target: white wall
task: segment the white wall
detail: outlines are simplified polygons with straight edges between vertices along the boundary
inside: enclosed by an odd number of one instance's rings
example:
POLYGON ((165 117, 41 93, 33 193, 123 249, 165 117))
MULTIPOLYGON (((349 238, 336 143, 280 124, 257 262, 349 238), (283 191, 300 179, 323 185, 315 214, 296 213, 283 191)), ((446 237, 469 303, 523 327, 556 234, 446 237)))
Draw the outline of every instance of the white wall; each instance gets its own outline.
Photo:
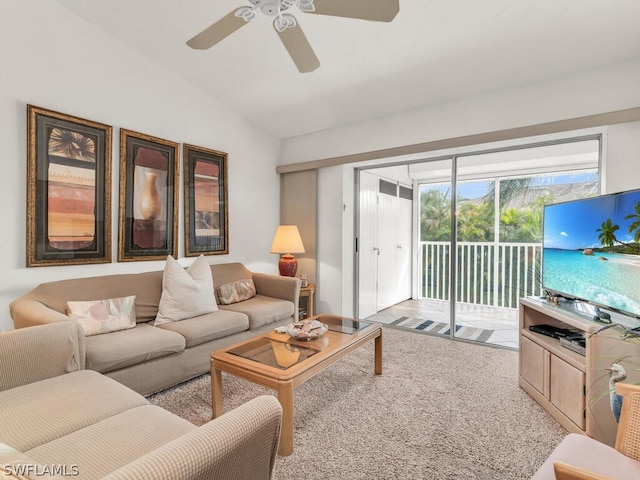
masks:
MULTIPOLYGON (((638 173, 638 165, 640 162, 640 122, 634 122, 630 123, 614 125, 608 127, 606 155, 607 153, 606 184, 606 192, 615 192, 633 189, 640 188, 640 176, 638 173)), ((638 87, 640 90, 640 82, 638 87)))
POLYGON ((317 280, 321 280, 316 286, 316 310, 320 313, 342 314, 342 282, 333 283, 322 280, 326 278, 341 278, 343 270, 343 239, 341 235, 343 222, 342 173, 342 167, 333 167, 320 170, 318 174, 318 191, 326 193, 318 196, 318 207, 317 218, 318 226, 322 225, 327 228, 317 228, 317 280))
MULTIPOLYGON (((274 170, 280 154, 280 141, 258 129, 218 100, 207 96, 179 78, 168 68, 152 63, 64 9, 46 0, 3 0, 0 4, 0 102, 1 162, 0 189, 3 206, 0 210, 0 224, 4 230, 0 263, 0 329, 12 328, 8 307, 10 301, 41 282, 66 278, 163 269, 164 262, 150 261, 117 263, 119 143, 119 128, 125 128, 174 141, 228 152, 230 254, 208 257, 210 263, 241 261, 254 270, 277 274, 277 257, 268 253, 273 234, 279 221, 279 179, 274 170), (112 212, 112 263, 104 265, 42 267, 26 268, 26 104, 33 105, 113 125, 112 212)), ((183 214, 179 219, 179 257, 184 255, 183 214)), ((188 265, 193 259, 182 258, 181 263, 188 265)))
POLYGON ((632 61, 553 80, 506 89, 418 109, 401 114, 287 139, 283 142, 282 165, 421 143, 538 124, 631 108, 640 107, 640 58, 632 61))
MULTIPOLYGON (((489 93, 417 110, 394 116, 288 139, 283 142, 282 164, 289 164, 470 135, 592 115, 630 108, 640 107, 640 59, 547 82, 528 85, 489 93)), ((343 244, 343 271, 330 275, 319 275, 317 302, 333 312, 351 316, 353 312, 353 264, 352 260, 353 210, 348 208, 344 213, 336 209, 332 214, 326 212, 319 219, 318 232, 332 232, 319 239, 318 252, 319 263, 329 262, 321 253, 334 252, 343 244), (329 296, 327 292, 336 290, 338 284, 342 284, 342 294, 329 296)), ((640 122, 605 127, 605 184, 607 193, 640 187, 640 178, 635 174, 637 161, 640 157, 640 122)), ((353 203, 353 166, 344 166, 343 171, 343 204, 353 203)), ((333 180, 320 183, 318 194, 320 204, 335 194, 338 183, 335 173, 335 167, 331 167, 333 180)), ((385 163, 386 159, 375 163, 385 163)))

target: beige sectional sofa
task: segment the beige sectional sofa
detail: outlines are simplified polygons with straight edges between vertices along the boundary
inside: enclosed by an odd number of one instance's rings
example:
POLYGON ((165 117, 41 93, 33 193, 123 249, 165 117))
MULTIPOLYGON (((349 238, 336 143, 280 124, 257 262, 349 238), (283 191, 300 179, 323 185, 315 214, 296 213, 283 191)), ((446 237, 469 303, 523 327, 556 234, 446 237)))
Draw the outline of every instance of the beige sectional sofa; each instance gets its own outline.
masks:
POLYGON ((218 304, 216 312, 154 326, 163 289, 163 271, 90 277, 44 283, 9 304, 15 328, 72 320, 67 314, 67 302, 106 299, 135 295, 135 328, 88 336, 84 340, 82 355, 87 368, 107 375, 143 395, 148 395, 209 371, 211 352, 228 345, 297 320, 300 279, 251 272, 240 263, 210 265, 214 288, 210 295, 216 295, 221 286, 248 279, 253 281, 256 295, 249 299, 226 305, 218 304))
POLYGON ((266 480, 272 478, 278 445, 282 410, 274 396, 260 396, 200 427, 195 426, 159 407, 152 405, 142 396, 106 376, 91 370, 83 370, 83 354, 84 332, 75 322, 58 322, 51 324, 0 332, 0 478, 43 479, 52 478, 152 480, 174 479, 266 480))

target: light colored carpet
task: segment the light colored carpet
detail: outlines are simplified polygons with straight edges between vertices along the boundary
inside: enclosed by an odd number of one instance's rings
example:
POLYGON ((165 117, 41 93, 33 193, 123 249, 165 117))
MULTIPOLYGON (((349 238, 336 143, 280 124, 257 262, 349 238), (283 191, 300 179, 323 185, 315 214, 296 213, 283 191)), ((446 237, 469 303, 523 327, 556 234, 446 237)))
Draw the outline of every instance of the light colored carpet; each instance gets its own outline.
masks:
MULTIPOLYGON (((567 432, 518 386, 518 352, 494 348, 384 327, 383 339, 383 376, 373 374, 373 342, 357 350, 296 389, 294 395, 295 452, 292 456, 276 458, 276 479, 332 480, 445 479, 529 479, 567 432)), ((150 397, 150 401, 167 409, 196 424, 201 424, 211 419, 210 377, 206 375, 150 397)), ((233 408, 260 394, 274 394, 271 390, 223 373, 225 411, 233 408)))

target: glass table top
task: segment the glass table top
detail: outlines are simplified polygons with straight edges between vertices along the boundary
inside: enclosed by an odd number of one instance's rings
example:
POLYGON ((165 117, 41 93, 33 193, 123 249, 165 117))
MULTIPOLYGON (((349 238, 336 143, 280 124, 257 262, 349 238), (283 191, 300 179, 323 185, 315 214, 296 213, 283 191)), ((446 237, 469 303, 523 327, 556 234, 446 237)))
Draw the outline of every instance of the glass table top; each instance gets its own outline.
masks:
MULTIPOLYGON (((306 342, 300 340, 282 341, 266 337, 261 337, 229 350, 228 353, 266 365, 284 370, 297 364, 319 352, 319 348, 303 344, 306 342)), ((316 319, 328 326, 329 330, 340 333, 351 335, 372 324, 358 320, 330 315, 320 315, 316 319)))
POLYGON ((305 346, 300 345, 299 342, 292 343, 275 340, 265 337, 261 337, 253 341, 228 351, 230 353, 265 365, 282 369, 286 369, 301 362, 313 355, 319 352, 319 350, 305 346))
POLYGON ((371 325, 371 323, 361 321, 349 318, 330 315, 319 315, 316 319, 322 323, 326 324, 331 331, 348 334, 353 334, 371 325))

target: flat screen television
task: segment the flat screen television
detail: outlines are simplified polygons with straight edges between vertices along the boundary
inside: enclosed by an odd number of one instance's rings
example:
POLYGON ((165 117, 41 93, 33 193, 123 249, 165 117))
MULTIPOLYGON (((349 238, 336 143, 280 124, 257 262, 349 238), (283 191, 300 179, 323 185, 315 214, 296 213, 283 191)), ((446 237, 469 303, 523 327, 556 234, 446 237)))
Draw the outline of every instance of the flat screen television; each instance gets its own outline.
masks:
POLYGON ((603 307, 635 317, 640 319, 640 189, 571 201, 545 205, 543 212, 542 288, 551 294, 588 303, 596 307, 603 307))

